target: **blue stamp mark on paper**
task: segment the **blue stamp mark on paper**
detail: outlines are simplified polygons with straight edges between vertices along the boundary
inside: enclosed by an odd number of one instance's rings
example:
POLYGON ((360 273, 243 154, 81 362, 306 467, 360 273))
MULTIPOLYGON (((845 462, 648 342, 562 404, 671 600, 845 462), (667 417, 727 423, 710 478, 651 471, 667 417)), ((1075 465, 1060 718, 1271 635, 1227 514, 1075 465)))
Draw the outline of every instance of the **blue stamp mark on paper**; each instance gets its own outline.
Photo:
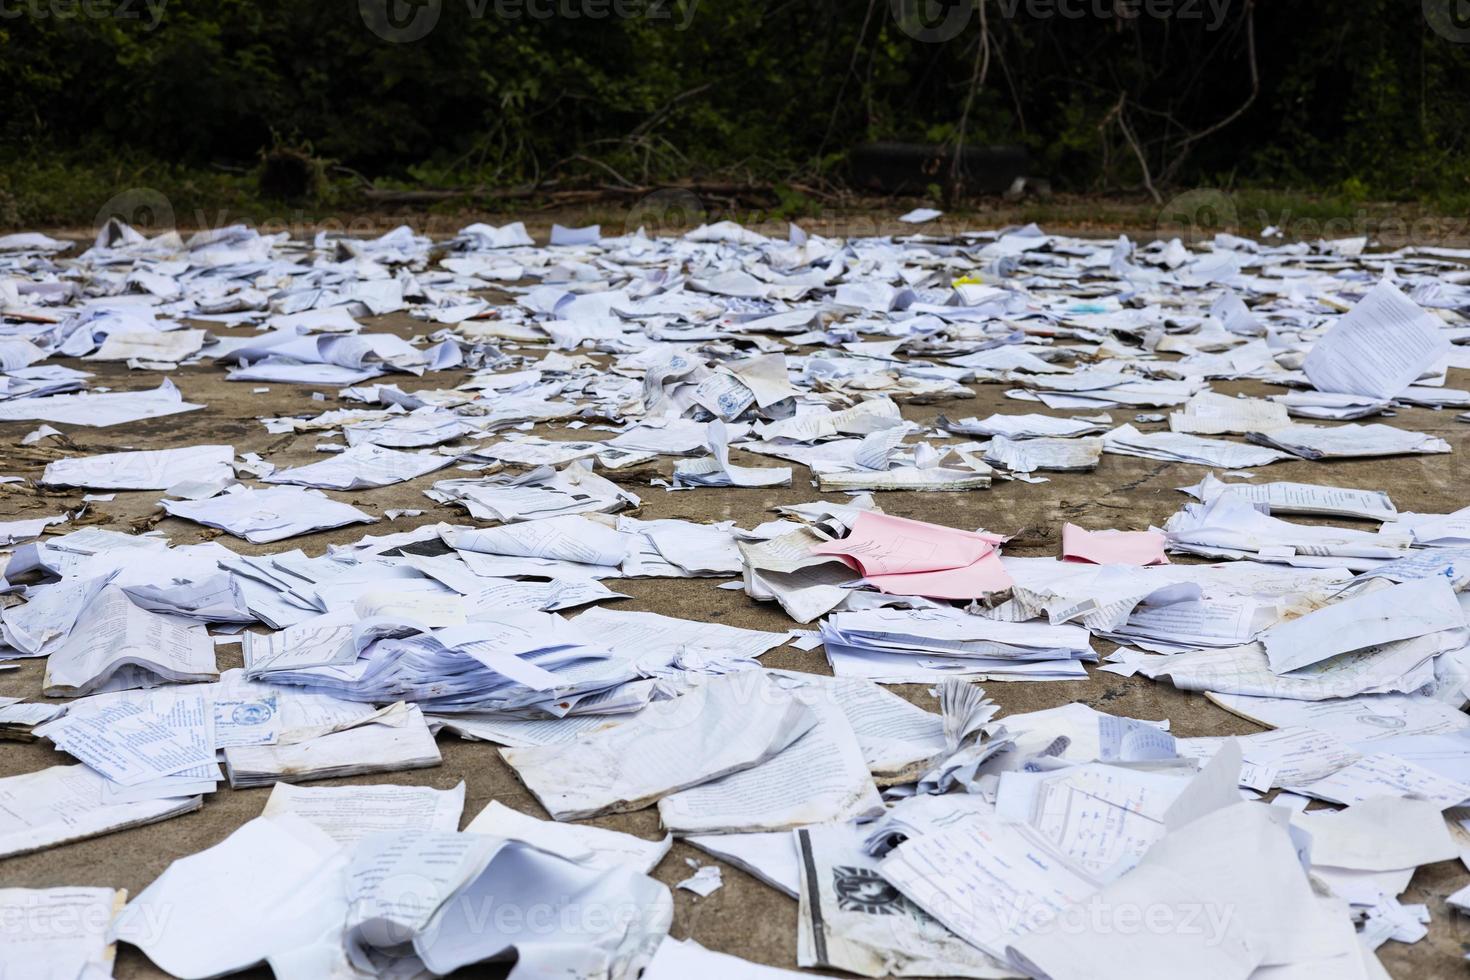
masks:
POLYGON ((232 722, 237 725, 257 725, 262 724, 270 720, 275 712, 269 704, 258 702, 246 702, 236 706, 232 713, 232 722))

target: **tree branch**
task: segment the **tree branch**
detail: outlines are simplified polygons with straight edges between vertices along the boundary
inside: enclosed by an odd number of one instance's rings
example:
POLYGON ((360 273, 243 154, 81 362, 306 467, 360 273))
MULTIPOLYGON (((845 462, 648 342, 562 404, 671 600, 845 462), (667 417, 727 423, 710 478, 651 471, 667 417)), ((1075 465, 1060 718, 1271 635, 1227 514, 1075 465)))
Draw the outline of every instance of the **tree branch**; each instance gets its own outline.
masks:
POLYGON ((981 29, 981 33, 970 83, 958 127, 950 175, 950 195, 955 198, 962 197, 964 184, 963 169, 963 152, 966 140, 968 123, 976 95, 984 85, 988 76, 991 55, 990 34, 988 25, 987 0, 978 0, 981 29))

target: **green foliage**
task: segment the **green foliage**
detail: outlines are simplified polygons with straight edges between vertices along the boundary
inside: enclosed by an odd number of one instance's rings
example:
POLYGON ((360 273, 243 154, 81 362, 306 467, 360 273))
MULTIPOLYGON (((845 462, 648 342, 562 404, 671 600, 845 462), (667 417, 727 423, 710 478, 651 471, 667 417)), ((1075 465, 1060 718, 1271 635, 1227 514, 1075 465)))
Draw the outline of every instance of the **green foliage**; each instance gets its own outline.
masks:
POLYGON ((822 210, 820 204, 809 196, 784 184, 778 184, 773 188, 778 203, 768 216, 775 219, 794 221, 806 217, 818 216, 822 210))
MULTIPOLYGON (((13 0, 0 20, 0 221, 75 213, 79 196, 98 204, 124 187, 166 185, 190 200, 246 194, 218 165, 251 171, 270 147, 296 144, 385 186, 501 186, 548 180, 644 185, 707 176, 771 182, 844 176, 848 149, 865 140, 1022 144, 1059 191, 1137 189, 1146 173, 1170 186, 1267 185, 1328 189, 1348 199, 1460 200, 1470 189, 1470 48, 1434 32, 1416 0, 1360 0, 1349 10, 1312 0, 1231 0, 1213 23, 1214 4, 1175 4, 1205 16, 1122 20, 1089 13, 1104 4, 985 0, 989 65, 966 120, 960 118, 984 52, 978 15, 942 43, 914 39, 893 16, 894 0, 462 0, 13 0), (415 41, 387 41, 368 24, 384 6, 401 17, 438 10, 434 28, 415 41), (1188 138, 1234 115, 1251 95, 1247 15, 1253 9, 1260 92, 1244 113, 1202 141, 1188 138), (1090 11, 1080 18, 1037 13, 1062 7, 1090 11)), ((786 190, 777 210, 794 215, 807 205, 786 190)))

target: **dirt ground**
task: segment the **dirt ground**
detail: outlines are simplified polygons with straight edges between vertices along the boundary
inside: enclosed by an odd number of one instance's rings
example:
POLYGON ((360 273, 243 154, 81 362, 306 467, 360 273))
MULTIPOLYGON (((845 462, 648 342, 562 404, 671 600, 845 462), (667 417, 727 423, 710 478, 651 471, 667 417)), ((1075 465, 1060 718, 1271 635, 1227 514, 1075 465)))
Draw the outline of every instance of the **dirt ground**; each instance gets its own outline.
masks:
MULTIPOLYGON (((906 517, 1015 535, 1006 553, 1043 557, 1056 554, 1064 520, 1092 528, 1144 529, 1161 524, 1188 499, 1176 489, 1199 482, 1204 467, 1106 455, 1093 474, 1053 474, 1046 484, 999 481, 989 490, 960 493, 890 493, 876 495, 883 510, 906 517)), ((208 405, 204 410, 108 429, 61 426, 70 442, 50 440, 26 448, 19 442, 37 423, 0 423, 0 474, 37 478, 46 463, 61 456, 221 442, 287 467, 323 458, 313 449, 323 433, 270 436, 256 418, 267 415, 313 415, 338 405, 333 389, 317 402, 310 386, 271 385, 268 393, 253 393, 254 383, 224 381, 222 369, 208 363, 170 372, 187 400, 208 405)), ((213 845, 261 811, 270 789, 232 790, 223 785, 198 811, 160 823, 0 861, 0 885, 34 887, 73 885, 122 887, 136 894, 174 860, 213 845)), ((1254 482, 1284 480, 1389 490, 1401 511, 1448 512, 1465 505, 1470 428, 1451 413, 1412 409, 1387 422, 1445 438, 1455 447, 1452 455, 1327 463, 1292 461, 1261 468, 1254 482)), ((676 890, 673 935, 761 963, 795 968, 798 903, 731 866, 720 863, 726 885, 707 898, 676 890)), ((389 508, 422 508, 423 517, 349 527, 259 547, 176 518, 161 518, 157 492, 119 492, 113 501, 91 504, 87 516, 58 530, 89 523, 134 532, 156 527, 178 544, 214 539, 243 554, 267 553, 298 546, 315 555, 336 544, 436 521, 470 523, 464 512, 437 505, 422 494, 443 472, 392 487, 335 495, 379 516, 389 508)), ((1127 679, 1093 670, 1086 683, 988 683, 985 690, 1010 714, 1080 701, 1111 714, 1170 720, 1178 736, 1245 734, 1260 730, 1203 699, 1139 677, 1127 679)), ((643 497, 638 517, 737 522, 746 528, 772 518, 773 506, 818 499, 805 468, 797 465, 791 488, 715 490, 669 493, 648 485, 650 478, 670 475, 671 459, 606 475, 643 497)), ((1462 942, 1470 941, 1470 925, 1446 905, 1444 897, 1470 881, 1458 861, 1419 869, 1403 902, 1426 903, 1433 918, 1428 939, 1412 946, 1388 942, 1379 953, 1395 977, 1463 976, 1462 942)), ((490 745, 443 735, 439 740, 445 761, 438 768, 329 781, 322 784, 391 782, 448 788, 466 783, 465 822, 493 800, 541 817, 546 815, 490 745)), ((793 626, 778 607, 715 587, 722 579, 620 580, 611 585, 633 596, 611 606, 774 631, 793 626)), ((0 484, 0 521, 76 511, 84 491, 50 491, 27 484, 0 484)), ((903 407, 906 417, 929 424, 941 413, 961 417, 1046 409, 1005 399, 1003 385, 974 386, 974 398, 903 407)), ((14 775, 72 760, 41 743, 2 743, 0 775, 14 775)), ((156 372, 65 360, 96 375, 92 385, 134 390, 158 385, 156 372)), ((22 659, 20 671, 0 673, 0 695, 40 697, 42 662, 22 659)), ((766 666, 827 673, 823 653, 782 647, 765 656, 766 666)), ((593 822, 648 838, 661 837, 652 808, 593 822)), ((715 859, 678 842, 654 875, 671 885, 691 873, 684 858, 715 859)), ((121 946, 115 975, 123 979, 164 976, 137 949, 121 946)), ((454 386, 463 372, 385 378, 406 389, 454 386)), ((390 330, 407 338, 424 332, 424 324, 402 315, 367 320, 373 331, 390 330)), ((893 688, 931 711, 938 706, 922 686, 893 688)), ((220 646, 220 669, 241 665, 238 645, 220 646)), ((1215 382, 1216 391, 1265 393, 1259 384, 1215 382)), ((580 435, 555 423, 535 430, 554 439, 580 435)), ((771 466, 771 460, 736 452, 736 463, 771 466)), ((1470 387, 1470 372, 1451 371, 1451 387, 1470 387)), ((1115 422, 1128 421, 1133 412, 1113 410, 1115 422)), ((485 967, 462 974, 485 977, 485 967)))

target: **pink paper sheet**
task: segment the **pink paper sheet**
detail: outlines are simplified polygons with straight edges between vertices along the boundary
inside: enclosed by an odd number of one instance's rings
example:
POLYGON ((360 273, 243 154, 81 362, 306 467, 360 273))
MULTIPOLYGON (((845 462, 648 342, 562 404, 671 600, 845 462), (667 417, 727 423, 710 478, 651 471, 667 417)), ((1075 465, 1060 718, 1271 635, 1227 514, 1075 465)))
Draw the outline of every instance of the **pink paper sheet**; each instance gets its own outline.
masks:
POLYGON ((936 571, 891 575, 869 576, 867 581, 882 592, 894 595, 920 596, 937 599, 970 600, 1011 589, 1013 581, 1001 562, 999 552, 991 551, 976 562, 961 568, 936 571))
POLYGON ((874 587, 889 594, 948 599, 972 599, 1010 588, 1012 583, 994 548, 1005 539, 999 536, 973 532, 887 515, 865 512, 859 516, 849 537, 813 547, 813 553, 834 555, 865 576, 874 587))
POLYGON ((1166 541, 1164 535, 1157 532, 1125 532, 1113 530, 1092 531, 1067 523, 1063 527, 1062 544, 1062 558, 1066 561, 1137 566, 1169 564, 1164 552, 1166 541))

